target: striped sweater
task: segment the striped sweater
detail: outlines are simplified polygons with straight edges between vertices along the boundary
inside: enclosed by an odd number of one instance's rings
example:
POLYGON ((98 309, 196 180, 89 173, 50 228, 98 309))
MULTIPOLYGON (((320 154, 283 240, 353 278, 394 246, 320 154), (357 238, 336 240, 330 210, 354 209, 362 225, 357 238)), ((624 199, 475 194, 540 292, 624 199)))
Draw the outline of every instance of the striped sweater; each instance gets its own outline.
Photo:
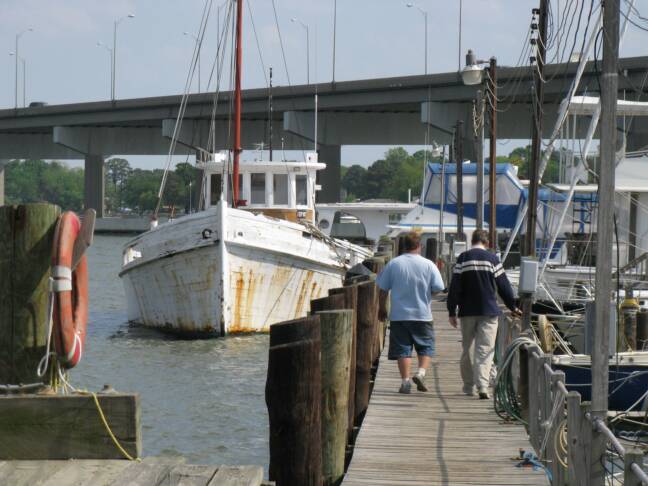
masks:
POLYGON ((457 308, 459 317, 466 316, 495 316, 501 314, 496 297, 497 292, 510 310, 516 309, 515 296, 504 270, 497 256, 482 248, 476 247, 461 254, 458 258, 454 268, 447 301, 448 312, 451 317, 456 316, 457 308))

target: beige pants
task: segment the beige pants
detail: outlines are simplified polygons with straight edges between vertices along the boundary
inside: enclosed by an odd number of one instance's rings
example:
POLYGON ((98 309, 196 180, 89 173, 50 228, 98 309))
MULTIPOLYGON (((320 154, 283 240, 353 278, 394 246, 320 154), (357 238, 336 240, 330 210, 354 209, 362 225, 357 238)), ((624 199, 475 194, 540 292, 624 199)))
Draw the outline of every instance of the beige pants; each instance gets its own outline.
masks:
POLYGON ((480 389, 487 388, 489 384, 490 372, 493 361, 498 322, 498 316, 466 316, 460 318, 463 348, 460 365, 462 379, 465 386, 469 387, 475 385, 480 389), (470 352, 474 346, 474 353, 470 352))

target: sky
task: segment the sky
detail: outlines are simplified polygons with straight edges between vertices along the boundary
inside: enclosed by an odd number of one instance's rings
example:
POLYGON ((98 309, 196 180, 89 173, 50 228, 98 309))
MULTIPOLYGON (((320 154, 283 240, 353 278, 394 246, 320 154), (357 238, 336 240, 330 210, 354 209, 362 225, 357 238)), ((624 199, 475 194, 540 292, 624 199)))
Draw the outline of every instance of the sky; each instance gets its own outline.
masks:
MULTIPOLYGON (((14 57, 9 55, 15 48, 15 35, 29 28, 20 38, 19 53, 27 65, 26 102, 43 101, 53 104, 106 100, 110 95, 110 53, 97 42, 112 46, 114 21, 134 13, 119 23, 116 63, 116 95, 118 99, 178 94, 183 91, 195 40, 182 32, 198 33, 205 0, 0 0, 0 108, 14 107, 14 57)), ((416 8, 408 8, 406 2, 398 0, 337 0, 337 31, 335 76, 336 81, 422 74, 424 67, 424 15, 416 8)), ((459 54, 459 0, 418 0, 414 6, 428 12, 428 69, 430 73, 456 71, 468 47, 474 49, 478 57, 486 58, 496 54, 499 65, 514 65, 526 40, 531 8, 538 6, 538 0, 463 0, 461 60, 459 54)), ((333 0, 274 0, 291 84, 306 82, 306 34, 299 20, 310 27, 310 81, 329 82, 332 78, 333 0)), ((288 84, 271 0, 247 0, 244 22, 244 88, 262 87, 266 84, 263 67, 273 66, 275 86, 288 84), (251 10, 261 51, 260 57, 250 19, 251 10)), ((219 12, 222 24, 227 8, 224 1, 214 0, 201 55, 201 71, 203 88, 216 51, 219 12)), ((343 147, 342 164, 360 163, 365 165, 380 157, 388 147, 343 147)), ((622 51, 625 56, 646 54, 645 38, 632 28, 622 51)), ((164 160, 158 157, 128 157, 133 164, 149 168, 161 166, 164 160)), ((506 154, 517 144, 501 143, 500 154, 506 154)), ((555 6, 573 0, 551 0, 555 6)), ((22 105, 22 80, 18 100, 22 105)), ((411 151, 422 147, 406 147, 411 151)))

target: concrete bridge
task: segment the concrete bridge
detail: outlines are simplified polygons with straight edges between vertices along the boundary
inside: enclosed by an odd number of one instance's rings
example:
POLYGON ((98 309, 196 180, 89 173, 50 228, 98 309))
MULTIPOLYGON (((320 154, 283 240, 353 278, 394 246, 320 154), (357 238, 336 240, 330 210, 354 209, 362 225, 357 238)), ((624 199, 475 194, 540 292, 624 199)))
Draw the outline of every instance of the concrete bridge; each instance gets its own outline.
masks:
MULTIPOLYGON (((312 149, 314 142, 314 93, 319 94, 318 145, 320 160, 329 164, 320 181, 324 189, 319 194, 321 202, 337 202, 340 194, 340 155, 342 145, 423 145, 427 129, 438 143, 450 143, 453 126, 459 118, 465 122, 465 144, 467 157, 473 157, 472 128, 472 104, 477 86, 464 86, 458 72, 273 88, 272 142, 275 149, 312 149)), ((111 155, 167 155, 182 96, 159 97, 0 110, 0 168, 4 161, 16 158, 85 159, 85 205, 96 209, 100 217, 103 212, 103 161, 111 155)), ((189 154, 207 146, 211 118, 215 108, 215 141, 220 148, 228 148, 230 92, 221 92, 216 101, 213 92, 189 96, 176 154, 189 154)), ((498 74, 500 109, 497 134, 500 139, 527 139, 531 132, 531 67, 515 68, 499 67, 498 74)), ((265 88, 244 90, 243 95, 243 147, 248 150, 264 140, 267 144, 268 112, 268 92, 265 88)), ((546 66, 544 134, 547 138, 556 116, 556 109, 574 75, 576 65, 556 64, 546 66)), ((635 100, 638 91, 643 95, 648 69, 648 57, 621 59, 620 95, 635 100)), ((633 122, 628 142, 628 150, 648 145, 648 123, 639 117, 633 122)), ((589 62, 580 86, 579 94, 599 92, 597 72, 589 62)), ((3 177, 0 169, 0 205, 3 200, 3 177)), ((578 126, 576 135, 583 136, 585 127, 578 126)))

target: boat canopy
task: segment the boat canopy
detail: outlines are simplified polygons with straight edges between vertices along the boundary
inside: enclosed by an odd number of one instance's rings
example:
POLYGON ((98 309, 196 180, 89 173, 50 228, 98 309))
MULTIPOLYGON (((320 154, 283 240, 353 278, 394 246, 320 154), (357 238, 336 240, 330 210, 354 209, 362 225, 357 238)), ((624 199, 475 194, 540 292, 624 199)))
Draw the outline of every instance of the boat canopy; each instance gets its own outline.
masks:
MULTIPOLYGON (((239 176, 240 198, 245 202, 242 206, 247 208, 308 209, 314 209, 315 192, 320 188, 315 184, 317 171, 324 169, 326 164, 318 162, 316 153, 306 153, 306 161, 240 161, 239 176)), ((228 153, 215 153, 206 161, 197 162, 197 167, 203 170, 206 176, 204 179, 203 196, 205 207, 216 205, 222 196, 227 201, 228 184, 223 184, 223 174, 229 174, 228 167, 228 153)))

